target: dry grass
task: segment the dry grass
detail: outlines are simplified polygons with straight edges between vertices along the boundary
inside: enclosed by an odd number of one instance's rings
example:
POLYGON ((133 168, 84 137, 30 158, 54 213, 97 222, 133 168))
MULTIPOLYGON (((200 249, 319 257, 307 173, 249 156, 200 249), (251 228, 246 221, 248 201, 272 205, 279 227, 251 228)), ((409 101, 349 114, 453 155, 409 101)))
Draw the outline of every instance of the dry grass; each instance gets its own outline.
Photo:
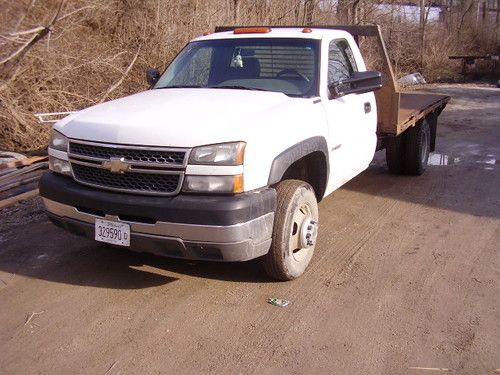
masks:
MULTIPOLYGON (((78 110, 97 103, 146 89, 144 71, 149 67, 163 68, 189 39, 222 24, 302 24, 306 22, 307 14, 304 0, 181 0, 176 2, 164 0, 66 0, 0 0, 0 60, 6 60, 37 34, 21 32, 49 24, 61 6, 54 23, 42 38, 5 63, 0 65, 0 149, 25 150, 45 147, 50 127, 38 123, 33 113, 78 110)), ((414 25, 397 22, 375 12, 366 12, 366 23, 378 22, 386 26, 386 36, 396 70, 399 75, 419 69, 414 48, 418 43, 414 25)), ((462 52, 463 48, 456 36, 439 28, 443 26, 428 26, 424 72, 428 80, 448 79, 459 68, 448 63, 447 55, 453 52, 462 52)), ((319 10, 317 1, 313 22, 321 24, 337 23, 335 13, 319 10)), ((468 37, 474 49, 478 42, 468 37)))

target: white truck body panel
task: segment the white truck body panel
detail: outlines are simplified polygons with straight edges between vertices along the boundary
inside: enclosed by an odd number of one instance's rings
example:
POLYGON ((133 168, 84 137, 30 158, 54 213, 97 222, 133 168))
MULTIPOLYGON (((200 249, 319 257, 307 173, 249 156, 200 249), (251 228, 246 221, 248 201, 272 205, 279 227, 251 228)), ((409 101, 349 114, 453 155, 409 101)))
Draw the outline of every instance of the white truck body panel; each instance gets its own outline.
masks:
POLYGON ((348 95, 337 99, 329 100, 327 91, 328 45, 333 39, 345 39, 350 43, 360 72, 366 69, 360 53, 352 37, 346 31, 330 30, 314 30, 310 33, 302 33, 300 28, 274 30, 265 34, 242 34, 236 35, 232 32, 224 32, 201 37, 194 40, 249 38, 289 38, 322 39, 320 80, 319 84, 321 103, 315 98, 294 98, 281 93, 243 90, 188 88, 177 89, 173 88, 150 90, 94 106, 67 117, 56 124, 54 128, 70 138, 91 141, 128 145, 176 147, 188 148, 210 144, 239 141, 247 142, 244 167, 187 166, 186 174, 213 175, 225 175, 243 169, 244 177, 244 192, 267 186, 271 166, 275 157, 285 150, 306 139, 317 136, 325 137, 328 145, 330 170, 325 197, 367 167, 373 156, 376 143, 376 106, 374 93, 348 95), (368 115, 364 113, 363 106, 365 102, 370 102, 372 110, 368 115))
POLYGON ((342 31, 330 31, 322 40, 321 70, 320 77, 320 94, 328 125, 328 130, 330 174, 327 187, 325 193, 325 197, 367 168, 373 157, 376 148, 377 138, 376 132, 377 128, 377 113, 375 96, 373 92, 362 94, 353 94, 330 100, 327 87, 328 67, 328 53, 330 41, 338 39, 346 39, 352 50, 359 71, 365 71, 366 67, 357 45, 351 35, 342 31), (368 114, 364 112, 364 103, 370 103, 371 110, 368 114))
MULTIPOLYGON (((70 138, 91 141, 129 145, 175 147, 187 148, 210 144, 237 141, 246 141, 244 172, 244 188, 247 192, 267 185, 272 160, 282 151, 306 138, 324 135, 327 130, 325 118, 321 107, 313 103, 312 98, 291 98, 281 93, 220 89, 157 89, 140 93, 94 106, 62 120, 56 124, 54 128, 70 138)), ((201 166, 189 166, 185 173, 223 175, 228 174, 227 167, 201 166)))

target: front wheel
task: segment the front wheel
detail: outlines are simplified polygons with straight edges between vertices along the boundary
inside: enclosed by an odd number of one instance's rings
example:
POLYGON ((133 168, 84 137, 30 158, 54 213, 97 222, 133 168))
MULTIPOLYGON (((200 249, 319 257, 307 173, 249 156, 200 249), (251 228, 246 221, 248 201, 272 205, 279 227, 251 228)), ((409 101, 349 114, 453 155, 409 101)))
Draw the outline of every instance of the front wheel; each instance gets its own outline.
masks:
POLYGON ((263 257, 263 265, 268 275, 275 279, 285 281, 297 278, 303 274, 310 262, 314 251, 318 230, 318 209, 316 197, 313 189, 308 183, 298 180, 284 180, 277 185, 277 206, 274 223, 271 247, 268 254, 263 257))

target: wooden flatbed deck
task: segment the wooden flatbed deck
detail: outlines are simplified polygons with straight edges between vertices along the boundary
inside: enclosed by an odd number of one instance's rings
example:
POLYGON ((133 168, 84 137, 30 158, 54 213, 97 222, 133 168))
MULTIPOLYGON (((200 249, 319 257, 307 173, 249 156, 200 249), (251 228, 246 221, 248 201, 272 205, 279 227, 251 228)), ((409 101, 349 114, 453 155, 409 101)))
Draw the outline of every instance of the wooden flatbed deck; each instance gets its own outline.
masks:
POLYGON ((430 113, 437 111, 440 113, 445 106, 450 101, 450 96, 433 94, 409 92, 400 93, 399 101, 397 134, 401 133, 409 127, 414 126, 418 121, 426 116, 430 113))

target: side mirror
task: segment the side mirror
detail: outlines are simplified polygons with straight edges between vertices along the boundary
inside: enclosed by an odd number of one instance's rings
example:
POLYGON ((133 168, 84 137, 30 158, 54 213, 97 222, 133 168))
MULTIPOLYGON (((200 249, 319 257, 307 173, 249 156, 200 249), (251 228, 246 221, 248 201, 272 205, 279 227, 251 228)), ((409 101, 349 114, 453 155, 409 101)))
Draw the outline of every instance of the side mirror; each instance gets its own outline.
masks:
POLYGON ((161 76, 161 74, 158 69, 154 68, 151 68, 146 71, 146 76, 148 84, 152 87, 153 86, 157 83, 161 76))
POLYGON ((329 85, 328 88, 332 98, 336 98, 353 93, 359 94, 374 91, 382 87, 382 76, 380 72, 376 71, 366 71, 364 72, 354 72, 349 78, 340 80, 329 85))

